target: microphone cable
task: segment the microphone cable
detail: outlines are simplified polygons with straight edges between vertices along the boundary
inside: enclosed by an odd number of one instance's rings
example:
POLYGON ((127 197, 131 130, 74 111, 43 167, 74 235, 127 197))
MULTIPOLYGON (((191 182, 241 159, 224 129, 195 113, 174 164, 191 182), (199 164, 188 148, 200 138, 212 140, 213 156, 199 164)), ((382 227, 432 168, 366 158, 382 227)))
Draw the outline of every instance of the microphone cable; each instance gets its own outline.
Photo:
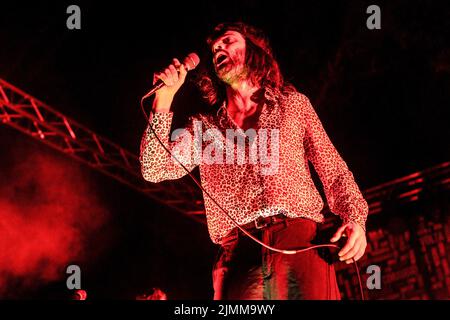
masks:
MULTIPOLYGON (((314 249, 326 247, 341 249, 342 248, 335 244, 325 244, 315 245, 300 249, 294 250, 279 249, 266 244, 255 237, 246 230, 240 226, 236 220, 230 216, 230 215, 209 193, 201 184, 197 179, 185 166, 180 160, 176 158, 173 154, 164 144, 154 130, 149 116, 147 116, 144 106, 144 100, 150 96, 143 96, 140 101, 140 106, 146 120, 149 125, 148 126, 159 143, 168 154, 182 167, 191 178, 194 182, 228 218, 232 221, 234 225, 248 237, 262 246, 272 251, 279 253, 290 255, 301 253, 314 249)), ((360 273, 357 262, 353 257, 352 260, 357 274, 359 285, 361 300, 365 300, 365 298, 361 278, 360 273)), ((153 110, 151 110, 151 114, 154 114, 153 110)))

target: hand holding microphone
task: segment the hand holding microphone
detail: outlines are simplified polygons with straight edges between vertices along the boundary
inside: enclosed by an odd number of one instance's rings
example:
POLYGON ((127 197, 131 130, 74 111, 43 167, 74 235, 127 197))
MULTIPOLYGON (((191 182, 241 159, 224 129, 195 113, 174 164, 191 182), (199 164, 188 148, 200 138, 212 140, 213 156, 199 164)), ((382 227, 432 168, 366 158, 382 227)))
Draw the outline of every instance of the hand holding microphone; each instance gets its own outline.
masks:
POLYGON ((196 68, 200 60, 197 54, 191 52, 184 60, 182 65, 178 59, 174 58, 169 66, 162 71, 153 75, 153 88, 143 97, 146 98, 155 93, 155 99, 153 105, 153 110, 156 112, 169 112, 171 104, 176 93, 183 84, 185 80, 187 72, 196 68))

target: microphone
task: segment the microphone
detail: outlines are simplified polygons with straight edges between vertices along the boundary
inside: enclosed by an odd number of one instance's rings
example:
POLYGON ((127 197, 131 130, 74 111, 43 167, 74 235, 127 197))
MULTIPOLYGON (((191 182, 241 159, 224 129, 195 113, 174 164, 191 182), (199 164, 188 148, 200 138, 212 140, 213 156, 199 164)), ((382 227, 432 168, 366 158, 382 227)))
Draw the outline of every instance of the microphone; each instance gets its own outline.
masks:
MULTIPOLYGON (((196 68, 200 61, 200 60, 199 56, 195 53, 191 53, 183 59, 183 64, 187 71, 190 71, 196 68)), ((160 78, 153 86, 151 89, 142 99, 145 99, 149 97, 154 94, 157 90, 161 88, 165 85, 163 81, 160 78)))

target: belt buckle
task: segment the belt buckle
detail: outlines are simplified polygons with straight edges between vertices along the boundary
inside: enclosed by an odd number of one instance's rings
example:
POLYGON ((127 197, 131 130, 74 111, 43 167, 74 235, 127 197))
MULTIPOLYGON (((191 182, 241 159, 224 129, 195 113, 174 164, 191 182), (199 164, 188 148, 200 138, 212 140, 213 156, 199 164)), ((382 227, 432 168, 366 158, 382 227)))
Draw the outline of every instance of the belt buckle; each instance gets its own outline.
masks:
POLYGON ((261 217, 259 217, 255 220, 254 221, 254 222, 256 229, 261 229, 267 226, 268 226, 269 222, 266 222, 264 218, 260 216, 261 217))

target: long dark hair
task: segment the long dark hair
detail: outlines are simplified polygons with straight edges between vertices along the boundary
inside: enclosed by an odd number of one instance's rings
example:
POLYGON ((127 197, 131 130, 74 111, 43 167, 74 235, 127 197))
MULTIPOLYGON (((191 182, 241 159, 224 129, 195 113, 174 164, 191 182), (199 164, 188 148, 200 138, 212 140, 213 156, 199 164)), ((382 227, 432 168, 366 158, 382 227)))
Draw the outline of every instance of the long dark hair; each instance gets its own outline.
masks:
MULTIPOLYGON (((246 50, 245 63, 248 69, 248 76, 250 81, 264 90, 264 94, 267 100, 275 100, 278 95, 287 91, 291 86, 285 84, 277 62, 273 55, 271 47, 267 38, 259 29, 241 22, 236 22, 232 23, 221 23, 215 27, 212 33, 207 39, 207 43, 210 48, 213 42, 228 31, 235 31, 240 33, 244 38, 246 42, 246 50)), ((212 54, 210 49, 210 55, 205 67, 200 72, 196 82, 201 92, 203 97, 209 105, 219 105, 225 100, 225 84, 217 77, 212 64, 212 54)))

